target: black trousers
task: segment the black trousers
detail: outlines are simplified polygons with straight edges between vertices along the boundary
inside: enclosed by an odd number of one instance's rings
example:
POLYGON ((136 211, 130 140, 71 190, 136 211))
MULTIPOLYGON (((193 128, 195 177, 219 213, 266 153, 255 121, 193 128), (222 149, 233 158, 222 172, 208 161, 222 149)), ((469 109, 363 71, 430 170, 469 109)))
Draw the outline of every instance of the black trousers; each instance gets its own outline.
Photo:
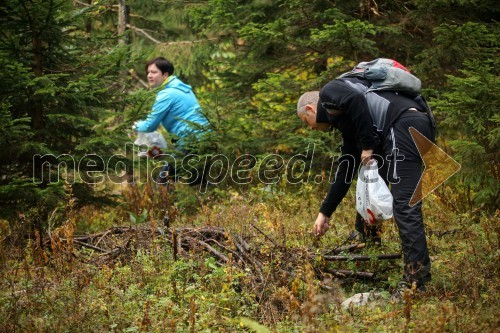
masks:
MULTIPOLYGON (((381 176, 389 182, 393 199, 393 215, 397 225, 401 241, 405 267, 404 274, 404 279, 411 283, 416 282, 418 286, 422 286, 431 279, 430 269, 431 265, 427 245, 424 226, 421 201, 411 206, 410 201, 416 190, 423 171, 423 162, 408 128, 413 127, 430 140, 434 142, 435 132, 427 115, 418 111, 408 110, 395 122, 382 143, 382 156, 385 160, 379 172, 381 176)), ((368 236, 374 237, 378 231, 376 227, 366 228, 358 213, 356 224, 356 229, 368 236)))

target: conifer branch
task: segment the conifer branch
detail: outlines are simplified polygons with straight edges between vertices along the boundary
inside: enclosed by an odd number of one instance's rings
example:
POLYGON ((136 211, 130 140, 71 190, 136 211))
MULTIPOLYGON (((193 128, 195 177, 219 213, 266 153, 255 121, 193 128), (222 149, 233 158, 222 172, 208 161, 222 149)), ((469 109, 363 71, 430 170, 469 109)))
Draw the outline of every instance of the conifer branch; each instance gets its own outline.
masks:
POLYGON ((77 4, 88 7, 92 6, 91 4, 85 3, 81 1, 77 0, 73 0, 74 3, 77 4))
POLYGON ((163 42, 158 40, 153 37, 143 29, 137 27, 127 23, 126 27, 131 29, 144 36, 153 42, 157 44, 166 45, 178 45, 191 44, 205 42, 211 41, 218 40, 218 37, 211 38, 198 40, 186 41, 185 41, 163 42))
POLYGON ((132 77, 138 81, 139 81, 140 84, 146 88, 149 88, 149 85, 145 81, 141 79, 133 69, 130 69, 128 72, 132 77))

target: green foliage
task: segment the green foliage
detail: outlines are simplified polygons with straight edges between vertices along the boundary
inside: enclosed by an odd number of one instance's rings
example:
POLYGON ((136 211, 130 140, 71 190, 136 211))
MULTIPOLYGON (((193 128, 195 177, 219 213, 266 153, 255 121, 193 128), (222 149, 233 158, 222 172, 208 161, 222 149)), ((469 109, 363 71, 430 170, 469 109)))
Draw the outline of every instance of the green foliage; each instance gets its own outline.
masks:
POLYGON ((437 115, 442 119, 441 126, 450 137, 449 142, 455 156, 462 166, 460 179, 466 187, 466 196, 472 196, 473 202, 485 208, 494 210, 498 203, 498 181, 495 169, 499 162, 498 156, 499 140, 499 117, 497 111, 500 107, 500 100, 497 94, 490 88, 498 85, 497 61, 490 63, 480 63, 476 61, 468 61, 460 76, 448 76, 448 82, 450 86, 450 90, 442 95, 441 99, 434 103, 437 115))
POLYGON ((431 83, 442 84, 446 73, 455 74, 466 66, 472 62, 482 62, 489 64, 496 59, 495 55, 498 51, 498 39, 499 27, 498 23, 492 23, 487 22, 466 22, 462 24, 454 24, 444 23, 434 28, 434 45, 424 50, 418 57, 420 61, 418 70, 420 75, 424 78, 429 78, 431 83))
MULTIPOLYGON (((241 332, 268 332, 326 332, 333 329, 358 332, 371 330, 397 332, 413 327, 425 331, 443 332, 456 331, 494 331, 497 326, 495 299, 498 294, 498 219, 484 214, 450 214, 447 206, 437 200, 426 201, 428 240, 433 260, 433 280, 426 295, 412 299, 409 309, 400 304, 391 304, 385 300, 371 307, 342 310, 339 303, 351 294, 387 288, 398 280, 400 273, 399 263, 364 262, 331 263, 332 267, 380 272, 376 281, 340 279, 336 282, 320 281, 333 286, 329 291, 320 289, 313 270, 297 261, 293 267, 284 266, 287 256, 296 255, 306 249, 321 251, 338 246, 352 226, 352 213, 345 206, 337 213, 334 228, 320 243, 309 235, 311 213, 304 204, 304 198, 317 197, 316 188, 308 188, 297 199, 289 195, 252 202, 248 196, 235 196, 205 209, 199 217, 205 225, 225 227, 231 233, 251 235, 250 222, 266 233, 266 238, 255 234, 248 239, 253 254, 270 260, 261 261, 266 280, 256 283, 252 271, 233 265, 220 265, 208 252, 185 253, 174 261, 168 235, 158 236, 147 246, 141 245, 140 237, 125 238, 131 246, 115 260, 108 262, 99 261, 99 254, 90 249, 81 248, 62 262, 58 261, 58 248, 41 250, 34 239, 20 254, 11 255, 9 248, 0 248, 0 329, 4 331, 57 329, 61 331, 92 332, 112 331, 241 332), (292 270, 297 276, 286 279, 279 268, 292 270), (409 324, 404 318, 408 309, 411 313, 409 324), (279 249, 269 239, 279 243, 279 249)), ((399 243, 396 227, 390 220, 383 224, 383 247, 363 249, 365 255, 397 251, 399 243)))
POLYGON ((339 139, 329 143, 324 137, 299 129, 300 123, 293 115, 295 101, 303 90, 317 90, 326 82, 352 66, 355 62, 379 56, 395 58, 414 70, 423 80, 425 90, 430 96, 438 118, 441 137, 455 148, 454 152, 464 167, 465 187, 471 188, 471 195, 481 199, 477 202, 494 208, 497 202, 497 177, 493 166, 498 163, 493 155, 497 149, 497 117, 498 101, 492 89, 497 82, 498 25, 494 20, 497 9, 488 1, 471 2, 467 1, 413 1, 407 4, 384 1, 375 3, 367 2, 358 7, 343 1, 333 4, 320 1, 296 1, 264 2, 210 1, 207 5, 196 8, 193 17, 202 32, 222 30, 233 44, 224 41, 224 45, 233 57, 215 57, 212 62, 217 83, 215 90, 209 87, 204 95, 204 100, 225 100, 216 107, 227 112, 209 113, 210 118, 222 125, 217 132, 221 134, 219 147, 230 151, 290 153, 304 151, 309 144, 315 144, 318 150, 330 153, 337 150, 339 139), (485 164, 479 172, 468 172, 467 161, 472 166, 477 164, 472 157, 472 151, 484 157, 485 164), (273 12, 267 12, 272 3, 273 12))
MULTIPOLYGON (((498 189, 499 101, 495 89, 498 85, 498 5, 492 0, 332 1, 279 0, 125 1, 130 10, 130 25, 124 36, 117 36, 117 2, 53 0, 43 1, 4 0, 0 6, 0 162, 0 331, 115 331, 277 331, 281 332, 350 331, 492 331, 498 326, 496 300, 498 296, 498 189), (158 238, 151 248, 143 249, 132 240, 133 255, 108 267, 57 261, 57 248, 47 249, 47 232, 71 221, 79 233, 93 233, 118 225, 151 223, 156 226, 167 213, 176 224, 215 225, 243 232, 254 222, 288 252, 319 251, 339 245, 352 228, 354 211, 352 190, 334 215, 331 232, 319 242, 310 235, 311 224, 328 186, 325 177, 333 175, 332 162, 341 141, 337 133, 311 132, 295 116, 296 100, 304 90, 319 90, 322 85, 360 61, 386 56, 404 63, 421 78, 438 120, 439 143, 461 163, 462 169, 425 200, 426 222, 435 278, 428 295, 406 307, 390 305, 345 313, 337 306, 342 294, 392 288, 400 278, 401 266, 372 261, 361 264, 349 261, 335 268, 382 271, 378 281, 345 282, 325 295, 299 262, 295 271, 301 278, 274 284, 267 280, 255 288, 247 270, 218 264, 211 256, 173 261, 168 251, 155 251, 168 240, 158 238), (193 86, 211 125, 204 139, 193 141, 204 163, 205 157, 226 156, 230 165, 222 164, 214 172, 223 175, 202 194, 199 188, 176 186, 174 205, 170 193, 160 194, 149 184, 87 184, 71 167, 89 154, 100 155, 95 167, 102 168, 113 154, 121 155, 108 166, 133 163, 130 152, 123 151, 132 123, 148 114, 155 92, 144 89, 127 71, 144 78, 144 62, 159 55, 169 57, 182 79, 193 86), (236 184, 230 180, 231 162, 246 155, 255 157, 250 183, 236 184), (33 160, 35 155, 53 155, 70 166, 63 172, 54 167, 48 174, 33 160), (266 184, 259 175, 263 170, 276 177, 266 184), (410 323, 405 326, 402 311, 411 311, 410 323), (449 231, 451 225, 459 231, 439 236, 438 230, 449 231), (58 183, 49 182, 47 176, 61 176, 58 183), (273 154, 282 159, 266 165, 273 154)), ((258 239, 259 254, 274 256, 263 269, 271 277, 284 261, 274 245, 258 239)), ((384 227, 384 248, 391 253, 399 250, 398 232, 390 221, 384 227)), ((98 258, 91 248, 75 253, 98 258)), ((375 254, 379 250, 365 249, 366 254, 375 254)), ((94 171, 88 164, 82 171, 94 171)))
MULTIPOLYGON (((48 174, 44 175, 43 165, 37 163, 35 156, 71 156, 73 160, 78 161, 87 154, 110 154, 119 144, 111 133, 104 131, 108 124, 101 120, 112 113, 106 107, 116 102, 118 96, 112 87, 121 67, 115 65, 124 58, 126 51, 117 47, 105 47, 103 42, 91 38, 77 27, 89 12, 73 12, 69 1, 51 1, 45 2, 6 1, 1 7, 2 15, 0 26, 4 37, 0 45, 0 64, 2 68, 0 102, 2 106, 2 145, 8 147, 1 154, 5 154, 0 166, 7 176, 0 180, 3 205, 17 201, 16 209, 22 211, 25 205, 32 206, 38 198, 54 195, 56 200, 58 191, 51 192, 50 189, 60 189, 61 184, 54 186, 47 184, 48 174)), ((61 175, 58 169, 47 172, 56 174, 69 182, 68 174, 61 175)), ((3 214, 11 213, 10 209, 3 209, 3 214)), ((78 175, 74 169, 68 172, 78 175)))
POLYGON ((373 24, 357 20, 348 21, 336 20, 335 24, 326 24, 320 29, 311 29, 311 38, 312 42, 323 47, 335 47, 337 54, 350 54, 354 55, 354 59, 358 58, 357 54, 372 54, 376 53, 375 42, 366 37, 376 34, 373 24))
POLYGON ((253 332, 260 333, 272 333, 269 329, 255 321, 248 318, 243 317, 233 321, 241 326, 242 326, 250 328, 253 332))
MULTIPOLYGON (((194 299, 198 306, 197 331, 207 328, 207 320, 213 316, 215 309, 209 306, 205 308, 201 300, 214 301, 222 295, 217 288, 199 283, 196 279, 186 284, 184 294, 171 293, 174 285, 170 282, 181 272, 185 273, 180 278, 189 280, 199 268, 195 263, 174 263, 165 257, 153 258, 142 252, 139 252, 130 265, 118 266, 111 269, 106 266, 99 270, 89 266, 78 269, 74 272, 82 277, 75 275, 71 278, 62 280, 50 274, 46 276, 46 282, 52 281, 58 284, 58 289, 47 290, 39 295, 38 300, 30 300, 29 307, 40 312, 33 316, 24 316, 13 308, 19 297, 9 301, 3 297, 2 315, 8 311, 16 317, 18 327, 34 327, 38 329, 45 327, 58 327, 65 330, 95 332, 112 330, 131 331, 148 329, 152 331, 167 327, 178 327, 182 329, 189 321, 189 305, 194 299), (48 304, 52 304, 52 311, 43 310, 48 304)), ((20 286, 24 285, 28 297, 34 290, 33 279, 29 276, 21 277, 20 286)), ((11 327, 3 320, 2 329, 11 327)), ((225 273, 220 275, 225 280, 225 273)), ((225 326, 223 320, 220 325, 225 326)))

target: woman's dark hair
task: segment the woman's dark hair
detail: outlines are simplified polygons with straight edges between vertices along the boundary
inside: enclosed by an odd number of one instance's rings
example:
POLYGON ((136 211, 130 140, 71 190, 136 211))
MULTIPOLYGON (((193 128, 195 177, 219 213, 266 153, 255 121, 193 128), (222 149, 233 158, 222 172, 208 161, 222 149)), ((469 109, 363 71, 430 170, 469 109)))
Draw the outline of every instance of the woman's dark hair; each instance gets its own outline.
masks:
POLYGON ((174 67, 172 63, 166 59, 162 57, 158 57, 149 61, 146 65, 146 73, 150 65, 154 64, 163 73, 161 74, 168 73, 169 76, 174 74, 174 67))

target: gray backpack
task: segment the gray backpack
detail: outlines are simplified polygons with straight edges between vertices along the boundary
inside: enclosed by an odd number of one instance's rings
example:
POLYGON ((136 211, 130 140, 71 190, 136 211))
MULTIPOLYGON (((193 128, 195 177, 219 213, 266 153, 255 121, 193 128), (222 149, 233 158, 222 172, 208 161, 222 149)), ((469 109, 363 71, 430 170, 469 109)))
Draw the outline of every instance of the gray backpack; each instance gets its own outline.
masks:
POLYGON ((415 97, 421 95, 421 81, 409 72, 408 69, 395 60, 383 58, 379 58, 368 62, 362 62, 358 64, 350 71, 339 76, 338 78, 353 77, 363 78, 371 82, 371 86, 368 91, 387 90, 396 91, 414 98, 415 97))

